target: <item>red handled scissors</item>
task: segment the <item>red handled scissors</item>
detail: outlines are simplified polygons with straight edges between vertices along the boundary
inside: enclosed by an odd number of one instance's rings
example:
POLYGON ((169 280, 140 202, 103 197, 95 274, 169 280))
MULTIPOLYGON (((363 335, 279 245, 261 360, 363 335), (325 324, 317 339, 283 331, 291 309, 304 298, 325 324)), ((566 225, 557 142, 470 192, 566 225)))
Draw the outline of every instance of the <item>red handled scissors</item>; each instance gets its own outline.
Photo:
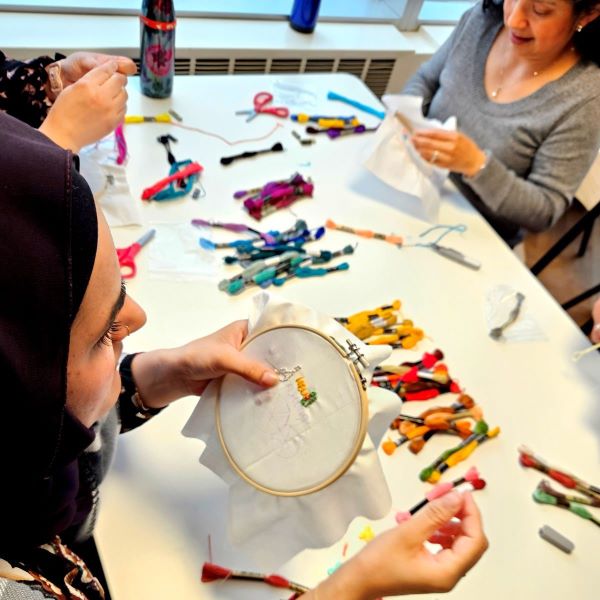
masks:
POLYGON ((117 249, 117 254, 121 270, 121 274, 122 278, 127 279, 134 277, 136 272, 135 258, 143 246, 144 246, 155 236, 156 230, 152 229, 128 247, 117 249))
POLYGON ((284 107, 273 107, 267 106, 273 101, 273 95, 268 92, 264 91, 256 94, 253 99, 254 109, 249 110, 237 111, 235 115, 249 115, 245 122, 248 122, 255 118, 258 114, 271 114, 283 118, 289 117, 289 110, 284 107))

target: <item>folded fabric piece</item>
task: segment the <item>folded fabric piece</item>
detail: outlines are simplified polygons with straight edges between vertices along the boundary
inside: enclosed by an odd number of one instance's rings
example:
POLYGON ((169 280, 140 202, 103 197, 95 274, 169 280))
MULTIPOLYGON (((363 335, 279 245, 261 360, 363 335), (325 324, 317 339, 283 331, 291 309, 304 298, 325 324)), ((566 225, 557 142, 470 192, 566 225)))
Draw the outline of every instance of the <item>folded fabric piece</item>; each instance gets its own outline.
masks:
POLYGON ((440 190, 448 174, 447 170, 438 168, 423 160, 413 147, 405 128, 395 116, 398 112, 410 123, 414 130, 421 129, 441 128, 452 131, 456 129, 456 120, 453 116, 444 123, 423 117, 421 109, 423 98, 405 95, 385 95, 383 101, 387 108, 387 115, 372 140, 373 148, 372 153, 365 163, 366 168, 387 184, 404 193, 417 197, 422 203, 426 218, 432 222, 437 222, 440 200, 440 190))
MULTIPOLYGON (((233 468, 223 450, 216 427, 215 414, 220 382, 214 382, 208 387, 183 430, 184 436, 202 439, 207 445, 199 461, 230 485, 229 506, 229 535, 231 543, 247 552, 262 569, 273 570, 304 549, 327 547, 339 541, 354 518, 361 516, 371 519, 380 519, 390 511, 391 498, 377 454, 377 447, 390 422, 398 412, 399 402, 395 395, 383 389, 368 387, 374 368, 391 354, 388 346, 367 346, 331 318, 301 304, 293 303, 263 292, 255 296, 249 322, 249 334, 253 335, 274 327, 293 325, 309 327, 343 342, 349 340, 359 348, 369 366, 358 369, 367 381, 369 420, 364 441, 354 462, 343 475, 319 491, 297 496, 280 496, 261 491, 240 477, 233 468)), ((283 469, 290 458, 289 450, 305 452, 302 442, 305 434, 296 430, 294 435, 281 445, 279 460, 283 469)), ((269 450, 268 460, 273 460, 272 437, 266 432, 269 450)), ((311 453, 318 452, 319 445, 306 449, 311 453)), ((307 468, 315 464, 315 457, 311 455, 307 468)), ((249 406, 248 419, 252 418, 253 408, 249 406)), ((317 411, 312 411, 309 418, 315 418, 317 411)), ((323 378, 327 366, 324 359, 323 378)), ((291 355, 288 349, 283 355, 291 355)))
POLYGON ((82 149, 79 155, 80 161, 80 172, 89 184, 94 197, 99 203, 110 227, 133 225, 142 225, 141 202, 133 198, 127 180, 125 166, 116 164, 117 154, 114 135, 110 135, 97 143, 82 149))

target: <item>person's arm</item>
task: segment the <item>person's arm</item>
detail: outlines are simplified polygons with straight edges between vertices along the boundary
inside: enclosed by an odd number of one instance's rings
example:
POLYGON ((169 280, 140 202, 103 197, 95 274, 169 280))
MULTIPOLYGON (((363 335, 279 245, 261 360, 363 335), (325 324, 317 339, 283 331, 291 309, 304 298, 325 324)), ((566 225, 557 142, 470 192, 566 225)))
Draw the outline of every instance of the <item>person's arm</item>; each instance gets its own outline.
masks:
POLYGON ((566 115, 553 131, 540 146, 534 157, 531 172, 526 178, 520 177, 492 155, 488 158, 486 165, 472 177, 463 177, 463 181, 476 192, 484 204, 498 215, 534 232, 545 230, 557 222, 569 206, 575 193, 596 157, 600 144, 600 133, 594 125, 600 117, 597 98, 589 101, 578 110, 566 115))
POLYGON ((441 73, 454 46, 459 40, 465 24, 472 10, 482 10, 478 4, 477 6, 465 12, 451 34, 430 59, 421 65, 415 73, 408 81, 402 90, 402 94, 423 97, 422 111, 424 116, 428 114, 431 101, 439 87, 441 73))
POLYGON ((482 526, 480 513, 470 493, 453 492, 431 502, 409 520, 378 536, 354 557, 345 563, 328 578, 311 591, 301 596, 302 600, 372 600, 383 596, 438 592, 446 592, 452 589, 484 553, 488 545, 482 526), (423 545, 426 540, 441 544, 443 549, 437 553, 432 553, 423 545))
POLYGON ((140 424, 177 399, 192 395, 200 396, 211 381, 227 373, 235 373, 256 384, 269 387, 280 381, 270 365, 249 358, 240 352, 240 348, 247 335, 247 321, 236 321, 212 334, 176 348, 155 350, 126 357, 121 363, 120 370, 124 392, 119 398, 122 432, 140 424))
POLYGON ((600 118, 599 98, 594 98, 564 116, 536 151, 530 173, 525 177, 519 176, 493 155, 488 155, 468 136, 459 131, 431 130, 417 131, 412 137, 413 144, 423 159, 437 166, 462 175, 462 182, 471 188, 480 199, 494 214, 531 231, 542 231, 553 225, 564 213, 570 204, 574 194, 596 157, 600 143, 600 131, 589 124, 597 123, 600 118))
POLYGON ((47 86, 48 76, 46 67, 63 56, 57 54, 55 59, 48 56, 39 57, 28 61, 20 61, 7 58, 0 50, 0 109, 14 117, 34 127, 38 127, 43 121, 52 105, 51 101, 47 94, 47 86))

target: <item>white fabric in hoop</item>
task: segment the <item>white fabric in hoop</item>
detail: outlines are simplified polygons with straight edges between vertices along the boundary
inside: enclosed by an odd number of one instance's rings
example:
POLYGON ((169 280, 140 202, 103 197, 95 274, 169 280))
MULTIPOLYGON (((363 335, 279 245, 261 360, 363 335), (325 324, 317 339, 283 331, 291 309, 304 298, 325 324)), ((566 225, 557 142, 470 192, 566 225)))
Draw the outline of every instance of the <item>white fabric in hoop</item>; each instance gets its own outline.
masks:
POLYGON ((270 491, 288 493, 300 493, 322 486, 342 470, 356 454, 364 439, 362 397, 359 390, 360 384, 349 365, 332 343, 309 329, 290 328, 268 330, 252 340, 244 350, 245 354, 267 362, 276 368, 287 370, 286 380, 269 389, 262 389, 235 375, 226 375, 221 385, 218 409, 220 416, 222 438, 232 460, 248 478, 270 491), (306 383, 307 390, 316 392, 317 399, 308 406, 303 406, 297 383, 299 378, 306 383))
MULTIPOLYGON (((229 504, 229 536, 232 543, 246 552, 262 569, 273 570, 304 549, 327 547, 339 541, 354 518, 361 516, 370 519, 380 519, 390 511, 391 498, 377 454, 377 447, 390 422, 398 413, 400 404, 396 395, 381 388, 368 387, 369 420, 365 439, 356 459, 344 474, 328 486, 313 493, 297 496, 279 496, 263 492, 241 478, 231 465, 222 447, 216 427, 215 412, 219 386, 216 381, 207 388, 183 430, 185 436, 201 439, 207 444, 199 461, 230 485, 229 504)), ((370 366, 361 372, 369 383, 374 368, 391 354, 389 346, 367 346, 333 319, 301 304, 292 303, 263 292, 255 296, 249 323, 249 335, 283 325, 300 325, 315 329, 325 335, 341 340, 349 339, 359 347, 370 366)), ((317 470, 322 468, 318 461, 325 459, 315 447, 311 466, 317 470)), ((308 412, 319 404, 318 400, 307 409, 308 412)), ((286 363, 274 367, 294 368, 286 363)), ((300 365, 308 364, 304 354, 300 365)), ((283 484, 297 486, 297 482, 290 484, 291 479, 283 484)), ((306 352, 318 355, 313 349, 306 352)), ((307 380, 308 388, 312 389, 311 382, 307 380)), ((318 381, 326 379, 323 373, 318 381)), ((349 385, 352 380, 344 376, 349 385)), ((326 470, 331 471, 331 461, 326 470)))

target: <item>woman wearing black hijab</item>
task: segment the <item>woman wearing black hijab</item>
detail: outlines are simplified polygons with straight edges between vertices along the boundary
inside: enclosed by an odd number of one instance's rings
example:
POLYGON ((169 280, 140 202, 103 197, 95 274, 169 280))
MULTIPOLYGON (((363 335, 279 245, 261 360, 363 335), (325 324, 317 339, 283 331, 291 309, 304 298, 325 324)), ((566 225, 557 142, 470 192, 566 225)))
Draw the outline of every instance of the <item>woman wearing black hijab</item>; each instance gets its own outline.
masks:
MULTIPOLYGON (((138 426, 176 398, 202 392, 208 380, 230 370, 267 386, 277 380, 270 368, 243 358, 237 350, 247 330, 244 322, 235 323, 215 334, 178 349, 151 352, 124 359, 121 366, 123 382, 115 368, 122 349, 121 339, 144 324, 145 314, 123 291, 116 254, 106 223, 97 211, 87 184, 76 171, 72 154, 55 145, 45 135, 6 115, 0 114, 0 290, 0 374, 3 384, 0 402, 0 442, 2 486, 0 497, 0 560, 0 598, 9 572, 24 585, 46 590, 53 597, 70 597, 69 584, 85 588, 88 583, 70 581, 72 567, 67 551, 57 540, 49 551, 36 549, 60 535, 67 544, 90 534, 102 465, 110 460, 96 456, 100 440, 109 440, 119 431, 138 426)), ((86 589, 88 598, 98 597, 86 589)))
MULTIPOLYGON (((2 488, 0 495, 0 597, 39 600, 46 598, 93 600, 105 598, 102 587, 71 548, 91 535, 96 514, 98 490, 117 433, 136 427, 178 398, 201 394, 210 380, 231 371, 261 385, 274 385, 278 380, 271 368, 238 352, 248 328, 243 320, 181 347, 126 356, 116 370, 124 337, 145 324, 145 314, 123 289, 115 249, 105 220, 96 209, 89 188, 74 167, 73 156, 40 132, 4 114, 0 114, 0 371, 3 386, 0 398, 0 445, 2 488)), ((338 598, 365 600, 385 594, 449 590, 483 553, 486 543, 477 509, 469 495, 450 494, 435 501, 408 522, 377 538, 318 588, 319 600, 338 598), (448 550, 433 557, 422 544, 437 529, 443 530, 439 540, 448 550), (378 571, 377 579, 363 574, 378 571), (446 523, 456 515, 461 522, 446 523)))

